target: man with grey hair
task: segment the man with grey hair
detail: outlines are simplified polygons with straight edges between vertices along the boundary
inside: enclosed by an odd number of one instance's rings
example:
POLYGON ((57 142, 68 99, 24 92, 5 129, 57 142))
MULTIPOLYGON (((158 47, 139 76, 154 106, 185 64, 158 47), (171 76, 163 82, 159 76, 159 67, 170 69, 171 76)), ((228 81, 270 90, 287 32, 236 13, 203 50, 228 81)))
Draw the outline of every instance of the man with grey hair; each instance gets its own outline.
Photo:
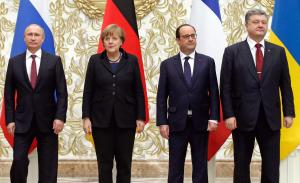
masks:
POLYGON ((234 183, 250 183, 250 172, 249 168, 253 151, 255 139, 257 140, 260 149, 262 161, 261 178, 261 183, 279 183, 280 143, 281 113, 281 106, 282 104, 284 118, 283 125, 287 128, 291 127, 295 116, 294 104, 288 65, 284 48, 268 42, 264 40, 268 26, 268 16, 263 10, 255 9, 247 12, 245 19, 245 24, 248 35, 246 40, 227 47, 224 53, 221 71, 220 88, 223 111, 226 127, 231 130, 234 144, 234 183), (280 103, 280 90, 282 98, 282 103, 280 103))
POLYGON ((24 40, 28 50, 23 53, 14 57, 10 58, 8 65, 6 76, 4 94, 7 131, 14 136, 13 159, 10 175, 11 183, 26 183, 29 163, 28 152, 33 139, 36 137, 37 141, 38 159, 39 165, 39 183, 57 183, 58 153, 58 134, 62 131, 66 120, 67 102, 67 92, 66 81, 62 64, 60 57, 45 52, 40 48, 45 38, 44 31, 42 27, 36 24, 31 24, 24 30, 24 40), (15 103, 15 95, 17 92, 17 99, 15 103))

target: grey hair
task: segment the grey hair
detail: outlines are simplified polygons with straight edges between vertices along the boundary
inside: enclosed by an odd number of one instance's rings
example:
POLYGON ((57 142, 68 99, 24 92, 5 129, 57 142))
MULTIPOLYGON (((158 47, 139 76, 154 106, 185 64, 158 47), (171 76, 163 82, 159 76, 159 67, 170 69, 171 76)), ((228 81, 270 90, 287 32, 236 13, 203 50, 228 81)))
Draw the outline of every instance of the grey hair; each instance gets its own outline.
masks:
POLYGON ((248 11, 247 12, 245 16, 245 24, 247 25, 248 22, 251 16, 256 15, 264 15, 268 20, 268 16, 264 10, 258 9, 252 9, 248 11))

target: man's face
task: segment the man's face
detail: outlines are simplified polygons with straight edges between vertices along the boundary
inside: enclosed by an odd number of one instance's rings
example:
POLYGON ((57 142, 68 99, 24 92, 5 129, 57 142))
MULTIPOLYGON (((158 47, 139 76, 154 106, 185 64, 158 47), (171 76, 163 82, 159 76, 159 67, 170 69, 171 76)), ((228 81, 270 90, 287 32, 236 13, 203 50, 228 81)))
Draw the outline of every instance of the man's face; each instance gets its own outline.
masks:
POLYGON ((183 26, 182 28, 181 26, 179 33, 180 33, 180 37, 176 39, 177 43, 178 44, 180 49, 183 53, 188 54, 192 53, 195 49, 196 45, 196 33, 194 29, 192 27, 188 26, 183 26))
POLYGON ((41 46, 44 40, 44 33, 42 29, 37 25, 30 25, 25 31, 24 36, 24 40, 27 47, 31 52, 34 52, 41 48, 41 46))
POLYGON ((250 15, 248 22, 246 24, 246 29, 248 33, 249 37, 255 40, 259 39, 262 40, 266 34, 268 26, 268 20, 266 16, 264 15, 252 15, 251 17, 250 15))

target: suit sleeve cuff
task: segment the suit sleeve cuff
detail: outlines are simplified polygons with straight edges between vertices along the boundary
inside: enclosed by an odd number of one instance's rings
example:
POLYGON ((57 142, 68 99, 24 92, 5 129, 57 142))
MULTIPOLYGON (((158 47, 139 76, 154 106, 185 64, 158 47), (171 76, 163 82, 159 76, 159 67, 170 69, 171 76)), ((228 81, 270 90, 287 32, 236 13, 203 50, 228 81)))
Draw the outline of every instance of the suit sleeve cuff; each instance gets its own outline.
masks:
POLYGON ((208 122, 212 122, 213 123, 218 124, 218 121, 216 120, 208 120, 208 122))

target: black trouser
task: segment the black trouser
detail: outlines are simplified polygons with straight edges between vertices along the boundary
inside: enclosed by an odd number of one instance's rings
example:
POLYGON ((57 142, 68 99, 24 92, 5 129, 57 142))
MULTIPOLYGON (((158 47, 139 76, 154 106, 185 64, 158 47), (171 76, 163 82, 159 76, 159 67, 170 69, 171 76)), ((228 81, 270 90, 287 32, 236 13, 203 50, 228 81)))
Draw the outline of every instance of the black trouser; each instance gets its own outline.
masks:
POLYGON ((132 155, 135 136, 135 128, 120 128, 116 126, 113 119, 112 124, 109 128, 100 128, 94 127, 92 130, 95 146, 97 158, 99 179, 99 183, 112 183, 112 175, 113 163, 114 157, 116 161, 117 177, 117 183, 130 183, 131 177, 131 171, 132 155))
POLYGON ((269 127, 266 121, 265 113, 262 106, 260 108, 260 112, 256 126, 254 130, 250 131, 241 131, 237 129, 233 131, 232 135, 234 144, 234 161, 235 165, 234 172, 234 183, 250 183, 250 164, 253 152, 255 140, 256 137, 260 150, 262 162, 261 173, 261 183, 279 183, 279 175, 280 153, 280 130, 276 131, 272 131, 269 127))
POLYGON ((192 118, 188 116, 187 120, 187 124, 186 128, 182 131, 176 132, 171 132, 169 138, 169 164, 168 183, 184 183, 184 167, 186 154, 188 143, 190 143, 191 150, 192 164, 193 170, 192 179, 193 183, 208 183, 207 166, 207 158, 208 132, 206 131, 194 131, 192 123, 192 118))
POLYGON ((28 165, 29 165, 28 152, 31 144, 32 144, 34 137, 36 137, 37 141, 38 158, 39 168, 39 183, 57 183, 58 154, 58 136, 53 132, 47 133, 43 133, 38 130, 35 120, 33 120, 30 130, 26 133, 15 133, 14 136, 13 159, 13 161, 10 173, 11 183, 27 183, 28 165))

